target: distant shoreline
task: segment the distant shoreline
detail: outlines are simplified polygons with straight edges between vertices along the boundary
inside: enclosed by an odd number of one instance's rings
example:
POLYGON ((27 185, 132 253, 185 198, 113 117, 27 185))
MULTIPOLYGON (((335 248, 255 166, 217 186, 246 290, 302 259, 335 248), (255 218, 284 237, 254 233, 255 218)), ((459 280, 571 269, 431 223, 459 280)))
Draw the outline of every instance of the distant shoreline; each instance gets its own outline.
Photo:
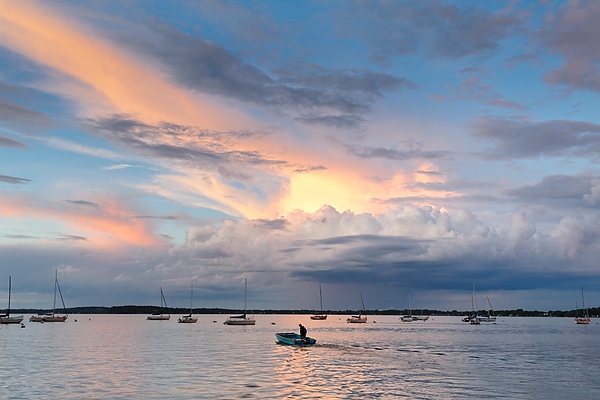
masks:
MULTIPOLYGON (((97 306, 75 307, 67 308, 67 314, 152 314, 159 309, 155 306, 141 306, 127 305, 109 307, 97 306)), ((533 317, 575 317, 582 312, 575 310, 562 311, 558 310, 543 311, 516 309, 514 310, 494 310, 493 315, 500 317, 520 317, 524 316, 533 317)), ((424 309, 411 311, 413 315, 446 316, 463 316, 472 314, 472 311, 445 311, 424 309)), ((297 310, 282 309, 282 310, 265 309, 252 311, 256 314, 290 314, 307 315, 321 313, 321 310, 309 310, 305 309, 297 310)), ((232 314, 243 313, 242 309, 204 308, 193 308, 193 314, 232 314)), ((409 315, 409 309, 389 309, 387 310, 366 310, 365 315, 409 315)), ((12 314, 31 314, 46 313, 52 310, 44 309, 11 309, 12 314)), ((334 315, 349 315, 358 313, 358 310, 323 310, 323 314, 334 315)), ((169 308, 164 311, 173 314, 189 314, 189 308, 169 308)), ((600 307, 588 308, 589 314, 593 317, 600 317, 600 307)), ((481 310, 477 312, 482 315, 487 315, 487 310, 481 310)))

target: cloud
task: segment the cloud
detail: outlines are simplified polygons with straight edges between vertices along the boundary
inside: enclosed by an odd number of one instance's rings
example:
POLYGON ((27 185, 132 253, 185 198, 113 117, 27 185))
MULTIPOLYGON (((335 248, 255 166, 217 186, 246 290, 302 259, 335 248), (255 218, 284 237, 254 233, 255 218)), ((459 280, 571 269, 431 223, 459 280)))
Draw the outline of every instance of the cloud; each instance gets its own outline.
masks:
MULTIPOLYGON (((464 279, 485 279, 487 288, 499 288, 516 273, 530 278, 537 275, 556 276, 560 281, 563 271, 562 261, 574 253, 556 245, 565 234, 566 222, 561 222, 549 229, 540 229, 522 212, 515 213, 504 223, 496 227, 489 226, 472 213, 465 210, 446 212, 438 208, 426 207, 411 207, 397 208, 383 214, 354 214, 350 212, 340 212, 330 207, 324 207, 315 213, 294 212, 276 221, 276 226, 265 225, 264 221, 227 221, 220 227, 207 226, 190 229, 185 244, 171 249, 170 256, 175 260, 188 260, 203 267, 196 270, 203 277, 215 280, 224 275, 234 277, 246 276, 260 282, 299 278, 331 284, 348 283, 357 284, 364 281, 394 284, 413 282, 420 287, 454 289, 464 286, 464 279)), ((594 245, 594 239, 600 230, 591 223, 576 238, 579 253, 590 254, 594 245)), ((531 288, 538 287, 535 281, 523 286, 531 288)), ((585 267, 579 263, 573 269, 585 267)))
POLYGON ((594 177, 591 181, 591 189, 589 194, 587 193, 583 196, 584 200, 590 204, 594 206, 600 203, 600 179, 594 177))
POLYGON ((401 150, 379 147, 372 147, 360 145, 353 145, 347 144, 346 148, 349 153, 363 159, 376 158, 401 161, 415 159, 425 159, 430 160, 442 158, 447 158, 453 155, 453 153, 449 151, 426 151, 412 148, 407 150, 401 150))
POLYGON ((508 100, 504 98, 490 86, 483 82, 483 78, 490 74, 486 71, 481 71, 471 68, 469 68, 462 71, 461 82, 455 87, 448 85, 447 88, 448 93, 445 96, 435 95, 430 96, 435 100, 440 101, 452 101, 475 100, 489 106, 521 111, 530 109, 528 107, 513 101, 508 100))
POLYGON ((535 184, 518 187, 507 191, 509 195, 514 197, 521 201, 541 203, 550 201, 569 202, 571 207, 577 208, 586 206, 584 200, 589 200, 595 190, 595 183, 599 179, 588 176, 579 176, 553 175, 544 177, 541 182, 535 184))
MULTIPOLYGON (((46 114, 31 109, 14 102, 6 98, 0 97, 0 119, 4 125, 20 131, 25 134, 32 134, 28 131, 33 131, 35 133, 50 125, 50 119, 46 114)), ((0 90, 4 88, 0 81, 0 90)), ((0 92, 0 96, 4 93, 0 92)))
POLYGON ((139 165, 121 164, 115 164, 117 165, 113 165, 102 168, 105 170, 118 170, 132 168, 144 168, 144 167, 139 165))
POLYGON ((277 112, 283 110, 293 115, 295 119, 312 124, 323 124, 331 126, 354 127, 362 121, 362 115, 370 111, 372 104, 386 93, 399 90, 417 88, 410 80, 382 73, 358 69, 332 69, 314 65, 296 65, 292 67, 280 68, 270 73, 245 62, 217 44, 184 33, 170 26, 157 22, 144 25, 148 35, 131 38, 127 29, 112 34, 118 37, 119 42, 131 46, 132 50, 139 51, 156 59, 176 82, 186 88, 264 107, 277 112))
POLYGON ((100 207, 99 206, 99 204, 93 202, 82 200, 64 200, 67 201, 69 203, 80 206, 96 208, 100 207))
POLYGON ((45 82, 45 91, 62 95, 71 101, 81 114, 92 115, 102 112, 127 112, 134 113, 147 120, 174 120, 193 125, 200 125, 208 129, 221 129, 226 127, 243 126, 251 122, 253 118, 229 105, 224 106, 215 98, 209 100, 201 95, 191 93, 165 80, 163 73, 123 47, 123 43, 112 43, 106 38, 97 36, 88 20, 81 15, 82 9, 60 5, 49 7, 39 2, 29 2, 17 6, 7 5, 0 10, 0 18, 4 21, 0 26, 0 44, 10 50, 50 71, 53 79, 45 82))
POLYGON ((24 144, 15 140, 8 138, 9 137, 0 136, 0 147, 16 148, 23 149, 28 148, 24 144))
POLYGON ((340 33, 346 36, 357 37, 369 45, 372 59, 386 64, 394 57, 425 51, 430 56, 438 58, 458 59, 466 57, 477 57, 490 54, 497 50, 501 40, 515 33, 523 25, 520 19, 500 13, 493 13, 484 9, 466 6, 462 7, 437 1, 401 2, 380 2, 356 1, 351 4, 345 2, 346 7, 336 11, 336 19, 340 33))
POLYGON ((595 91, 600 91, 600 71, 598 61, 600 57, 600 45, 597 39, 600 35, 600 27, 597 22, 600 17, 600 4, 596 1, 581 0, 583 1, 570 1, 562 4, 555 13, 545 19, 543 27, 537 33, 537 38, 550 52, 562 56, 563 63, 556 69, 547 73, 543 78, 547 82, 556 85, 563 85, 572 89, 595 91))
POLYGON ((15 221, 13 227, 21 227, 30 226, 32 231, 37 231, 40 238, 60 239, 70 241, 76 240, 87 241, 98 249, 112 248, 116 253, 120 249, 131 246, 160 248, 167 244, 154 233, 154 226, 146 220, 129 218, 136 214, 129 205, 117 198, 104 196, 93 201, 85 201, 79 200, 54 202, 51 198, 40 199, 21 195, 19 196, 5 196, 0 198, 0 218, 15 221), (67 230, 70 232, 57 234, 52 232, 67 230), (35 228, 41 224, 47 228, 35 228))
POLYGON ((588 122, 561 120, 552 120, 540 122, 534 122, 519 118, 481 117, 475 123, 471 124, 475 136, 492 142, 493 146, 484 152, 484 156, 494 159, 510 159, 552 157, 582 157, 592 159, 596 159, 600 151, 600 125, 588 122))
POLYGON ((0 182, 3 182, 13 184, 20 184, 32 182, 31 180, 25 178, 21 178, 3 175, 0 175, 0 182))
POLYGON ((252 151, 236 148, 242 139, 265 134, 248 131, 231 131, 221 132, 163 122, 153 124, 141 122, 130 115, 123 114, 89 119, 85 122, 84 126, 89 132, 102 137, 127 150, 135 152, 141 156, 179 162, 189 167, 218 170, 227 175, 242 175, 245 168, 235 168, 239 165, 253 166, 266 165, 270 166, 287 164, 284 160, 276 160, 270 159, 256 151, 252 151))

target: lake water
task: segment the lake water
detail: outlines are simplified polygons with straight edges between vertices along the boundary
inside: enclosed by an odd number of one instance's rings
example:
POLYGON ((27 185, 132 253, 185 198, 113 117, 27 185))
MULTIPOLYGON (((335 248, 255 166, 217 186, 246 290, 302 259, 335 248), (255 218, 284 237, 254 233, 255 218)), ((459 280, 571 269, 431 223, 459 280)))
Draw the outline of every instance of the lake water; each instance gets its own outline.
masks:
POLYGON ((253 326, 224 326, 225 315, 199 315, 198 324, 178 324, 174 314, 169 321, 146 321, 146 315, 71 315, 66 323, 30 323, 25 320, 26 328, 4 325, 0 327, 0 399, 240 399, 320 398, 327 399, 397 398, 418 399, 569 399, 600 399, 600 361, 596 353, 600 345, 600 320, 593 319, 589 326, 575 325, 571 318, 499 318, 497 324, 474 326, 461 322, 460 317, 434 317, 426 322, 401 323, 396 316, 369 316, 369 324, 347 324, 343 316, 331 316, 325 321, 311 321, 308 315, 256 315, 257 324, 253 326), (316 346, 301 348, 277 344, 274 333, 280 331, 298 331, 298 322, 308 327, 308 336, 318 339, 316 346))

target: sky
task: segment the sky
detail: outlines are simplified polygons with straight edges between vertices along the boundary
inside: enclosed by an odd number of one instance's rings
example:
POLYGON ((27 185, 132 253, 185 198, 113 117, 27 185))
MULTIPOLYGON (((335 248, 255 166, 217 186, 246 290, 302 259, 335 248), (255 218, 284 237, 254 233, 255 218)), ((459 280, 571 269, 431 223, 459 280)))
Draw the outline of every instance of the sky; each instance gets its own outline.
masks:
POLYGON ((52 307, 55 270, 67 306, 159 305, 161 286, 169 307, 188 307, 192 283, 194 307, 241 308, 244 302, 244 279, 248 282, 248 307, 259 309, 319 309, 319 284, 325 309, 358 310, 361 294, 367 309, 405 309, 409 298, 413 309, 470 310, 473 286, 479 308, 487 308, 487 298, 495 309, 568 310, 581 306, 581 287, 585 289, 586 306, 600 305, 600 24, 600 1, 274 1, 36 1, 4 2, 0 10, 0 265, 0 295, 7 299, 8 277, 12 276, 12 308, 52 307))

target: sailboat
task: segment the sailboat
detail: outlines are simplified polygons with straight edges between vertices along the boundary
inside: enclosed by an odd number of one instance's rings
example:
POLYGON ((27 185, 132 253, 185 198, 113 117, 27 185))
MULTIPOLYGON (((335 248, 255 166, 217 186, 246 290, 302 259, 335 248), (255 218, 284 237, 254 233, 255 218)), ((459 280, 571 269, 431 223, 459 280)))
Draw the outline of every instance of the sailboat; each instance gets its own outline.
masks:
POLYGON ((576 324, 589 324, 590 322, 590 318, 588 314, 588 310, 585 308, 584 297, 583 286, 581 287, 582 299, 582 315, 580 316, 576 316, 574 320, 576 324))
POLYGON ((321 307, 320 310, 321 310, 320 314, 316 314, 311 316, 310 318, 313 320, 325 320, 327 319, 327 315, 323 313, 322 294, 321 288, 321 284, 319 284, 320 302, 321 307))
POLYGON ((496 317, 493 313, 493 309, 491 303, 489 299, 490 298, 486 296, 488 303, 489 307, 487 316, 483 316, 479 317, 481 323, 482 322, 496 323, 496 317))
POLYGON ((469 321, 470 324, 475 325, 480 325, 481 320, 478 316, 476 304, 475 295, 475 287, 473 282, 472 301, 472 305, 473 313, 469 321))
POLYGON ((410 292, 408 295, 408 315, 402 315, 399 319, 403 322, 412 322, 416 320, 412 315, 412 313, 410 301, 410 292))
POLYGON ((161 298, 161 309, 158 311, 147 317, 147 320, 169 320, 171 315, 167 312, 165 313, 168 307, 165 299, 163 291, 161 286, 160 290, 161 298))
POLYGON ((55 269, 55 274, 54 297, 53 308, 52 313, 40 314, 30 317, 29 322, 65 322, 68 317, 64 301, 57 277, 57 269, 55 269), (63 307, 64 313, 63 315, 56 314, 56 299, 57 289, 60 296, 63 307))
POLYGON ((423 309, 421 309, 421 315, 413 315, 412 313, 410 297, 410 291, 408 294, 408 315, 402 315, 400 318, 401 321, 404 322, 422 321, 424 322, 428 321, 429 317, 430 316, 427 316, 423 315, 423 309))
POLYGON ((247 317, 247 281, 245 278, 245 291, 244 312, 242 315, 234 316, 230 316, 223 324, 230 325, 255 325, 255 321, 254 317, 247 317))
POLYGON ((193 294, 193 284, 191 284, 191 293, 190 310, 190 314, 179 318, 177 323, 195 323, 197 322, 197 318, 193 318, 192 315, 193 306, 192 308, 193 294))
POLYGON ((10 314, 11 300, 11 277, 9 276, 8 299, 8 307, 6 313, 2 315, 0 315, 0 324, 19 324, 23 321, 23 316, 11 316, 10 314))
POLYGON ((362 306, 362 310, 359 311, 359 315, 354 315, 348 318, 347 319, 347 323, 366 323, 367 321, 367 316, 362 314, 365 312, 364 301, 363 303, 362 293, 360 293, 361 302, 362 306))

